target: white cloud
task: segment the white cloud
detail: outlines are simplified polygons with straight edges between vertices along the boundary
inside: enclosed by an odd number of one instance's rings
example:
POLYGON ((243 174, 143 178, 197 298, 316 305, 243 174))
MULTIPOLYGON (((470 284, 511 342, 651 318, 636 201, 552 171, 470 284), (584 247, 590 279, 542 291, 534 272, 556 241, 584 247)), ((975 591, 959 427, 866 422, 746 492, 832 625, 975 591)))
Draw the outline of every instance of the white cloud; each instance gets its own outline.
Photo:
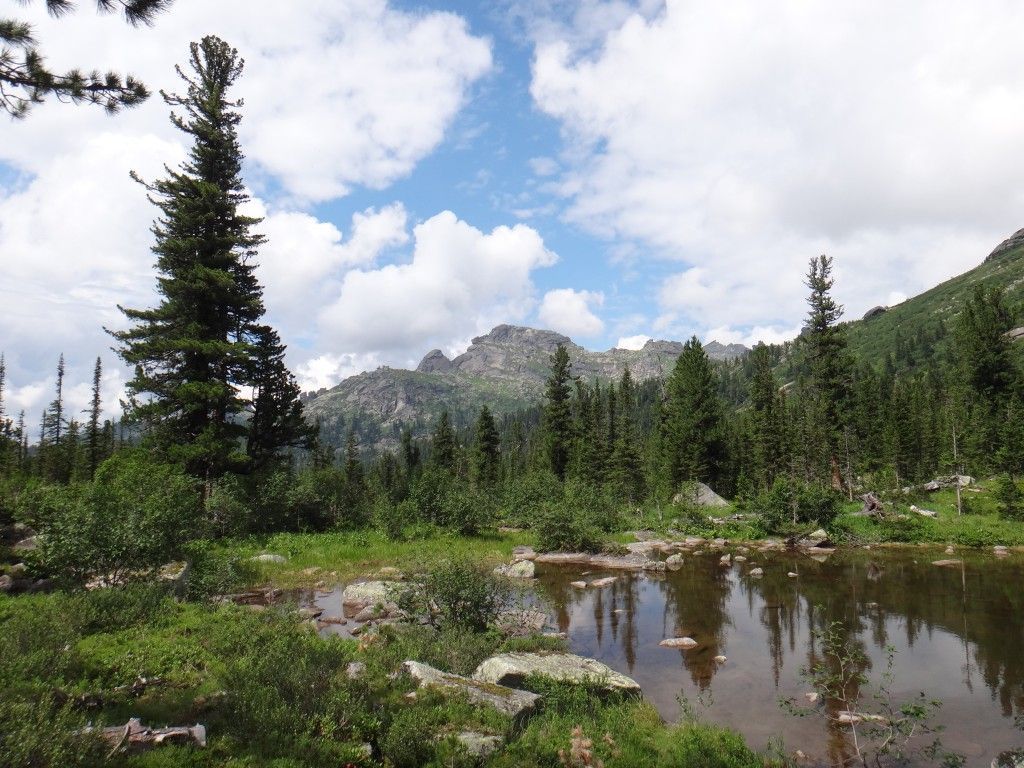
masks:
POLYGON ((647 342, 651 340, 651 337, 641 334, 637 335, 620 337, 614 348, 618 349, 635 350, 641 350, 647 342))
POLYGON ((559 180, 570 220, 616 242, 638 242, 645 252, 686 264, 660 288, 659 307, 677 323, 696 330, 719 326, 792 328, 804 312, 802 276, 809 258, 826 251, 836 259, 837 292, 855 317, 894 290, 913 294, 979 262, 993 245, 1022 224, 1024 155, 1017 150, 1024 127, 1024 77, 1015 30, 1024 26, 1024 7, 994 0, 885 3, 880 0, 809 3, 797 0, 768 4, 753 0, 723 4, 668 1, 658 13, 623 11, 623 3, 589 3, 598 37, 585 35, 578 24, 538 34, 531 90, 538 107, 562 123, 570 169, 559 180))
POLYGON ((535 305, 531 271, 554 264, 558 257, 546 248, 538 232, 524 225, 500 226, 486 234, 457 218, 453 212, 445 211, 415 226, 412 260, 368 270, 352 270, 344 276, 338 296, 320 315, 322 346, 358 353, 380 351, 386 360, 404 359, 410 363, 428 347, 449 347, 463 337, 468 326, 482 333, 501 320, 522 320, 535 305))
POLYGON ((339 383, 342 379, 377 367, 381 364, 379 356, 374 353, 367 354, 324 354, 311 359, 299 365, 295 371, 296 379, 303 391, 316 391, 322 388, 329 388, 339 383))
POLYGON ((592 307, 603 306, 604 296, 601 292, 579 291, 569 288, 548 291, 544 296, 538 312, 538 319, 544 327, 560 332, 571 337, 591 337, 600 334, 604 329, 604 322, 592 311, 592 307))
MULTIPOLYGON (((391 7, 385 0, 306 0, 300 8, 273 0, 179 0, 149 28, 134 29, 115 18, 98 16, 85 6, 72 19, 49 19, 43 3, 34 3, 17 14, 32 23, 53 68, 80 66, 133 71, 154 91, 182 89, 173 67, 187 59, 189 42, 216 33, 238 48, 247 65, 235 93, 246 100, 240 138, 249 160, 257 166, 255 175, 269 176, 288 193, 307 200, 325 200, 346 194, 354 184, 380 188, 409 173, 415 164, 438 146, 473 84, 492 69, 491 42, 470 33, 463 17, 443 12, 408 12, 391 7)), ((0 159, 34 172, 49 163, 49 153, 81 146, 82 137, 113 130, 177 139, 161 99, 156 95, 146 103, 117 117, 117 129, 100 109, 74 108, 53 101, 34 110, 31 120, 6 126, 0 159)))
POLYGON ((740 344, 750 347, 762 342, 766 344, 778 344, 795 339, 799 334, 802 327, 784 328, 757 326, 742 330, 724 326, 708 330, 704 335, 704 343, 716 341, 722 344, 740 344))
POLYGON ((559 169, 559 163, 551 157, 541 156, 532 158, 528 161, 532 172, 537 176, 550 176, 556 173, 559 169))

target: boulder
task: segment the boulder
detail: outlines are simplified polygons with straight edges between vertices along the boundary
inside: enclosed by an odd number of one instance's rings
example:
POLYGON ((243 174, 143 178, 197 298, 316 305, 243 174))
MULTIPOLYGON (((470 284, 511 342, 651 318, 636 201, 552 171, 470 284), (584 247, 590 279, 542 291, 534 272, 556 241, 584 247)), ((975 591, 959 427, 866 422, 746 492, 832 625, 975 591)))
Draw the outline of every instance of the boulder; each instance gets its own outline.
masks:
POLYGON ((484 734, 472 731, 465 731, 456 734, 455 738, 464 748, 467 755, 480 760, 485 759, 503 747, 505 741, 501 736, 484 734))
POLYGON ((797 578, 799 574, 791 571, 786 574, 790 578, 797 578))
POLYGON ((169 563, 161 567, 158 571, 158 577, 160 580, 170 584, 174 593, 180 597, 183 597, 186 591, 191 570, 189 562, 179 561, 169 563))
POLYGON ((865 321, 871 320, 883 314, 887 311, 887 307, 879 305, 870 309, 864 314, 862 319, 865 321))
POLYGON ((480 682, 514 686, 519 684, 530 675, 539 675, 558 681, 574 683, 594 683, 606 689, 640 695, 640 687, 634 680, 615 671, 606 665, 593 659, 562 653, 545 654, 513 652, 498 655, 483 661, 473 673, 472 679, 480 682))
POLYGON ((592 588, 602 588, 611 585, 619 578, 615 576, 608 576, 591 581, 588 586, 592 588))
POLYGON ((940 567, 956 567, 961 565, 962 561, 958 559, 941 559, 932 562, 932 565, 940 567))
POLYGON ((763 569, 759 567, 754 567, 748 572, 750 577, 758 578, 763 577, 764 573, 763 569))
POLYGON ((1015 749, 999 753, 991 762, 991 768, 1024 768, 1024 749, 1015 749))
POLYGON ((529 546, 521 545, 514 548, 512 554, 512 561, 515 562, 523 560, 535 560, 538 554, 529 546))
POLYGON ((346 668, 346 677, 351 680, 356 680, 361 678, 366 672, 366 663, 355 661, 349 663, 346 668))
POLYGON ((495 621, 497 628, 507 635, 526 636, 542 631, 547 623, 547 614, 541 611, 522 609, 524 610, 509 610, 500 612, 495 621))
POLYGON ((402 665, 402 669, 421 687, 433 687, 457 691, 465 695, 468 700, 474 704, 490 706, 515 719, 527 716, 534 711, 541 697, 537 694, 504 686, 495 681, 478 679, 475 672, 473 679, 445 672, 417 661, 407 660, 402 665))
POLYGON ((659 644, 660 647, 673 648, 692 649, 698 645, 697 641, 689 637, 679 637, 677 638, 669 638, 662 640, 659 644))
POLYGON ((733 560, 740 563, 744 562, 748 559, 743 555, 733 555, 733 560))
POLYGON ((31 535, 20 540, 13 546, 13 550, 21 552, 28 551, 33 551, 37 549, 39 545, 39 537, 36 535, 31 535))
POLYGON ((590 562, 592 555, 585 553, 552 552, 538 555, 533 561, 537 563, 552 564, 586 564, 590 562))
POLYGON ((578 580, 570 582, 570 586, 580 589, 586 589, 588 585, 586 581, 582 580, 578 580))
POLYGON ((251 562, 282 564, 288 561, 286 557, 277 554, 263 553, 250 558, 251 562))
POLYGON ((666 559, 665 562, 666 567, 674 570, 682 567, 684 561, 682 555, 678 554, 673 554, 666 559))
POLYGON ((381 605, 392 602, 397 594, 404 586, 401 582, 374 580, 348 585, 342 593, 342 604, 344 613, 348 617, 354 616, 368 606, 381 605))
POLYGON ((930 518, 937 518, 937 513, 933 511, 920 508, 915 505, 911 505, 909 508, 911 512, 915 513, 922 516, 930 518))
POLYGON ((678 493, 673 497, 673 504, 680 504, 688 502, 701 507, 712 507, 716 508, 729 506, 729 502, 716 493, 706 484, 699 482, 692 485, 692 490, 678 493))
POLYGON ((526 559, 522 559, 506 565, 500 565, 494 569, 493 574, 516 579, 532 579, 535 575, 535 567, 533 561, 526 559))
POLYGON ((0 593, 9 593, 13 589, 14 581, 10 575, 5 574, 0 576, 0 593))
POLYGON ((927 491, 935 491, 943 489, 959 487, 966 488, 974 483, 974 478, 966 475, 953 475, 949 476, 938 477, 924 484, 923 489, 927 491))
POLYGON ((725 554, 720 559, 720 565, 727 566, 731 565, 731 560, 732 558, 730 554, 725 554))
POLYGON ((727 657, 723 655, 717 655, 714 657, 714 661, 719 664, 723 664, 727 662, 727 657))

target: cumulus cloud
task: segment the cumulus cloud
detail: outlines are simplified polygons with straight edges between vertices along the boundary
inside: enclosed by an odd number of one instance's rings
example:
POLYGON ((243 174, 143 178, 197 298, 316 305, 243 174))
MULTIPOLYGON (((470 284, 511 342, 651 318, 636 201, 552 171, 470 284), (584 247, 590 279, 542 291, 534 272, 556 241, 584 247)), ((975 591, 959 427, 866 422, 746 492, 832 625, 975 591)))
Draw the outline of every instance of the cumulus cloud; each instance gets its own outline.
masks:
POLYGON ((603 292, 579 291, 569 288, 548 291, 544 296, 538 312, 538 319, 544 327, 560 332, 571 337, 591 337, 600 334, 604 329, 604 322, 593 312, 592 307, 603 306, 604 298, 603 292))
POLYGON ((615 348, 629 350, 641 350, 647 342, 651 340, 651 337, 641 334, 637 335, 622 337, 616 343, 615 348))
POLYGON ((533 308, 535 299, 531 271, 554 264, 558 257, 546 248, 540 235, 527 225, 500 226, 486 233, 457 218, 455 214, 446 210, 417 225, 413 231, 414 246, 410 261, 346 273, 336 298, 319 316, 323 345, 358 353, 382 352, 387 359, 418 354, 430 347, 450 346, 470 326, 482 333, 501 320, 522 320, 533 308))
POLYGON ((1021 227, 1023 156, 1017 149, 1024 127, 1024 79, 1017 37, 1006 32, 1024 25, 1024 8, 996 0, 889 3, 844 1, 820 4, 792 0, 771 4, 751 0, 722 4, 669 1, 655 14, 648 6, 624 12, 622 2, 588 4, 606 22, 596 42, 563 27, 537 36, 531 91, 539 108, 560 121, 568 140, 564 159, 572 165, 559 179, 571 221, 613 241, 639 243, 645 252, 686 265, 664 282, 657 297, 666 323, 702 330, 721 326, 791 328, 803 312, 802 276, 809 258, 826 251, 837 260, 837 292, 855 316, 896 290, 912 294, 975 264, 1007 233, 1021 227))
MULTIPOLYGON (((325 200, 346 194, 354 184, 380 188, 409 173, 416 163, 437 147, 475 82, 492 69, 490 41, 471 34, 463 17, 444 12, 408 12, 391 7, 386 0, 307 0, 300 8, 273 0, 180 0, 150 28, 133 29, 116 18, 95 15, 85 7, 72 20, 48 18, 43 3, 33 3, 18 14, 32 23, 54 69, 86 65, 123 71, 127 66, 155 92, 159 88, 175 92, 182 88, 173 67, 187 58, 189 42, 216 33, 239 49, 247 68, 235 91, 247 102, 240 136, 249 161, 288 193, 307 200, 325 200)), ((118 116, 116 129, 103 111, 50 103, 36 108, 30 121, 6 126, 0 159, 32 172, 49 163, 48 151, 81 146, 82 137, 112 130, 177 139, 160 97, 154 97, 142 106, 118 116)))

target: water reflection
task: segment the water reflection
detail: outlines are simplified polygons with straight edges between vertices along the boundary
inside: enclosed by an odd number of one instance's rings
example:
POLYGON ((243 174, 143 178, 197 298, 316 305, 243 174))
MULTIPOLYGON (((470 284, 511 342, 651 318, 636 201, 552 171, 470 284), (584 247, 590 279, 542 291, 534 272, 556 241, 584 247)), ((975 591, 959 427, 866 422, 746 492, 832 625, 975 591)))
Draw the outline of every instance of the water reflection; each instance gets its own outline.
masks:
POLYGON ((946 725, 943 744, 967 755, 969 765, 986 765, 999 752, 1024 743, 1012 720, 1024 709, 1024 594, 1020 589, 1024 558, 1017 555, 1001 560, 985 554, 965 555, 962 566, 947 568, 930 564, 944 555, 932 549, 837 552, 820 563, 797 553, 749 554, 750 561, 721 567, 718 554, 686 555, 681 570, 658 575, 626 573, 605 589, 576 589, 569 582, 607 574, 575 567, 539 566, 540 583, 551 601, 559 630, 568 634, 572 651, 594 657, 635 678, 666 719, 678 718, 677 694, 712 701, 703 716, 740 730, 753 745, 764 747, 771 736, 782 735, 786 744, 835 765, 849 755, 845 729, 830 729, 821 719, 788 716, 777 704, 778 697, 801 696, 807 689, 798 672, 824 658, 812 631, 840 621, 849 641, 865 653, 864 673, 875 680, 886 665, 886 645, 896 648, 894 698, 902 702, 923 691, 944 702, 936 721, 946 725), (693 637, 699 645, 691 650, 659 648, 661 639, 677 636, 693 637), (749 575, 755 565, 764 569, 763 578, 749 575), (723 665, 714 660, 719 654, 729 657, 723 665))

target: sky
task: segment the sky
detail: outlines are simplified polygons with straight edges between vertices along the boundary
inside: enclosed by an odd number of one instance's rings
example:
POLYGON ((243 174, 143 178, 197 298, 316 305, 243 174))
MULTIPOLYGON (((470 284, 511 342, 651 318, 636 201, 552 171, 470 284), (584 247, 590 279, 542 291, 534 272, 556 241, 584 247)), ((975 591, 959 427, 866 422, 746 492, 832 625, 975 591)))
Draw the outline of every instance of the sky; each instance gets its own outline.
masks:
MULTIPOLYGON (((244 99, 240 131, 251 210, 268 240, 258 260, 269 318, 288 345, 288 361, 304 390, 317 389, 381 365, 412 367, 432 347, 453 355, 500 322, 560 330, 588 348, 639 347, 649 338, 753 343, 793 338, 805 313, 803 276, 810 258, 825 252, 835 259, 836 295, 853 319, 873 306, 895 304, 981 262, 998 242, 1024 225, 1024 5, 1007 0, 881 2, 876 0, 738 0, 716 3, 676 0, 499 0, 457 3, 374 0, 179 0, 150 27, 133 28, 84 2, 75 14, 54 21, 39 0, 2 11, 31 23, 50 65, 133 72, 154 91, 180 89, 173 67, 187 59, 189 42, 214 33, 235 46, 247 62, 235 94, 244 99)), ((98 108, 46 102, 20 122, 0 116, 0 346, 8 368, 6 411, 36 416, 52 397, 57 356, 67 357, 67 396, 72 409, 85 407, 94 359, 103 357, 107 408, 114 412, 127 375, 103 329, 126 327, 117 306, 144 307, 155 304, 151 226, 156 211, 129 171, 151 181, 182 160, 186 147, 158 94, 141 106, 110 117, 98 108)))

